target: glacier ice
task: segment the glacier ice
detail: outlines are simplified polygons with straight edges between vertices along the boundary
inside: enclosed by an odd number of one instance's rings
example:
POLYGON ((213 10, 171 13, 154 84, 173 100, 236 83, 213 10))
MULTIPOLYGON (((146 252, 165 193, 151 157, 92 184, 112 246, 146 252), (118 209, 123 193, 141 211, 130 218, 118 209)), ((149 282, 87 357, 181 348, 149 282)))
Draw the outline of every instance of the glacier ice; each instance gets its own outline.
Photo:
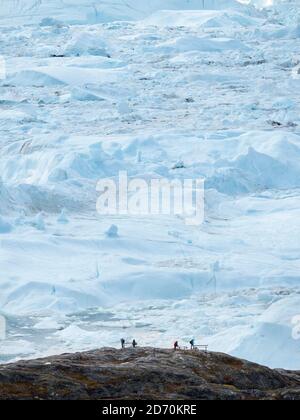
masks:
POLYGON ((299 5, 295 2, 254 2, 165 0, 105 1, 73 0, 66 2, 21 0, 0 3, 1 53, 5 59, 6 77, 0 81, 0 260, 1 264, 0 309, 11 322, 8 340, 0 343, 0 361, 65 351, 80 350, 102 345, 117 345, 125 327, 129 337, 135 336, 141 343, 168 346, 177 337, 188 342, 192 335, 209 343, 211 349, 224 351, 275 367, 298 368, 299 341, 292 338, 293 318, 298 315, 300 258, 299 247, 300 148, 299 5), (201 227, 186 226, 182 218, 170 215, 155 217, 98 216, 96 182, 102 178, 116 179, 119 171, 127 171, 129 178, 206 178, 206 220, 201 227), (220 267, 213 276, 216 260, 220 267))

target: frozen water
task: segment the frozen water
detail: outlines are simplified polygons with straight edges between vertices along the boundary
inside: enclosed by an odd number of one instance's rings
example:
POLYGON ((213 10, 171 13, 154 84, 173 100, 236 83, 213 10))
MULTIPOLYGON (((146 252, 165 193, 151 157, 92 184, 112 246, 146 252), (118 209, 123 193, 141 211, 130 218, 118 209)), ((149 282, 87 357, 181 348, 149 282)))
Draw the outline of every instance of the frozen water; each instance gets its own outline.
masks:
POLYGON ((280 3, 262 10, 233 1, 138 0, 125 2, 74 0, 68 2, 19 0, 0 3, 0 47, 6 66, 6 77, 0 81, 0 261, 1 265, 0 306, 8 321, 8 337, 0 345, 0 360, 8 361, 21 357, 30 357, 118 344, 121 336, 149 345, 170 346, 175 338, 187 343, 193 337, 209 344, 211 349, 223 351, 274 367, 299 368, 300 343, 293 335, 293 318, 299 314, 300 230, 300 145, 299 8, 296 2, 280 3), (169 215, 156 217, 100 216, 96 213, 97 180, 115 176, 125 169, 131 178, 206 178, 205 223, 199 227, 187 226, 182 218, 169 215))
POLYGON ((12 226, 4 219, 1 216, 0 218, 0 232, 1 234, 8 233, 12 230, 12 226))
POLYGON ((97 2, 90 0, 68 0, 68 3, 61 0, 1 0, 0 7, 0 17, 2 21, 6 23, 12 19, 18 23, 23 22, 40 22, 42 26, 55 26, 61 22, 76 23, 101 23, 119 20, 137 20, 149 15, 154 12, 161 9, 172 10, 195 10, 199 9, 210 10, 217 10, 229 8, 242 11, 244 7, 237 0, 162 0, 143 0, 113 0, 104 0, 97 2))

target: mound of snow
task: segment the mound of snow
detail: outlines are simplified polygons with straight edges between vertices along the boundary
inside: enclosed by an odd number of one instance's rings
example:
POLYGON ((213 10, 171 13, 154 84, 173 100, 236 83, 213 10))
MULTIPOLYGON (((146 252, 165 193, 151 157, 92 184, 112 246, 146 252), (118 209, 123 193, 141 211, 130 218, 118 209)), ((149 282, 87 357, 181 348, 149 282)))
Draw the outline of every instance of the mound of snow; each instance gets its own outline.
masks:
POLYGON ((57 320, 50 317, 45 317, 47 318, 43 318, 42 320, 38 322, 34 325, 34 329, 39 330, 49 330, 53 329, 54 330, 58 330, 61 328, 61 324, 57 320))
POLYGON ((77 88, 73 88, 71 92, 71 98, 78 101, 84 101, 82 102, 89 101, 102 101, 105 99, 100 96, 86 89, 77 88))
MULTIPOLYGON (((48 203, 52 200, 58 201, 58 197, 55 198, 54 195, 48 195, 39 187, 46 186, 50 183, 64 183, 71 179, 98 179, 101 177, 112 176, 120 170, 124 169, 125 162, 117 156, 116 160, 102 149, 101 142, 94 143, 96 139, 82 136, 74 137, 61 137, 55 138, 46 136, 43 140, 38 139, 32 142, 28 148, 32 153, 28 153, 19 154, 17 161, 14 154, 18 152, 20 145, 16 144, 12 146, 5 160, 0 161, 0 168, 4 182, 10 182, 23 183, 19 190, 21 196, 17 197, 23 202, 30 197, 40 202, 48 203), (53 146, 58 145, 60 147, 44 147, 50 140, 53 146)), ((27 206, 31 206, 32 203, 27 202, 27 206)), ((2 201, 7 204, 7 199, 2 201)), ((2 190, 4 194, 6 190, 2 190)), ((3 195, 3 199, 7 196, 3 195)))
POLYGON ((35 119, 34 118, 25 112, 16 110, 15 109, 12 109, 8 110, 1 110, 0 117, 0 121, 4 120, 9 121, 13 123, 22 123, 31 122, 35 119))
POLYGON ((185 11, 185 12, 173 10, 163 10, 155 13, 142 21, 142 25, 149 25, 167 27, 174 27, 178 26, 183 27, 209 28, 249 27, 257 25, 257 19, 235 11, 207 10, 201 10, 185 11))
POLYGON ((243 338, 239 344, 231 353, 232 354, 260 364, 275 368, 279 368, 283 366, 287 369, 299 369, 299 363, 300 341, 293 338, 291 326, 285 326, 275 323, 259 323, 250 334, 243 338))
POLYGON ((300 187, 300 171, 292 168, 267 155, 257 152, 254 148, 249 148, 248 154, 239 156, 234 162, 222 163, 223 167, 216 170, 215 174, 207 180, 207 187, 216 189, 220 192, 231 195, 242 193, 249 193, 261 190, 270 189, 281 189, 296 188, 300 187))
POLYGON ((88 308, 97 306, 108 302, 108 298, 100 291, 98 291, 97 297, 80 290, 76 290, 66 287, 45 283, 29 282, 19 287, 18 287, 8 295, 3 303, 3 309, 8 312, 15 313, 31 313, 53 311, 57 311, 63 313, 69 313, 88 308))
POLYGON ((258 152, 254 149, 250 148, 247 155, 239 157, 233 165, 237 168, 247 174, 248 179, 250 179, 255 183, 266 187, 267 188, 285 188, 300 187, 300 175, 299 171, 294 170, 286 166, 267 155, 258 152))
POLYGON ((184 53, 192 51, 213 52, 220 52, 232 50, 247 51, 252 50, 248 46, 237 40, 225 38, 218 38, 214 39, 207 37, 188 36, 184 36, 162 43, 157 46, 157 50, 162 53, 166 54, 173 53, 184 53))
POLYGON ((111 278, 107 277, 103 283, 104 289, 108 294, 116 299, 124 299, 124 297, 129 300, 135 299, 139 300, 160 299, 178 299, 191 296, 193 293, 205 289, 209 280, 209 273, 205 272, 189 273, 182 271, 176 270, 176 272, 172 271, 159 270, 155 269, 153 270, 148 267, 147 271, 133 271, 124 276, 119 276, 115 275, 111 278))
POLYGON ((87 55, 96 56, 104 56, 108 57, 109 55, 107 44, 100 35, 94 33, 86 32, 82 32, 84 33, 79 33, 74 36, 65 47, 64 54, 66 56, 83 56, 87 55))
POLYGON ((74 339, 79 339, 81 344, 81 346, 87 344, 93 343, 97 340, 98 332, 92 331, 87 331, 75 325, 72 325, 62 330, 55 333, 55 336, 62 340, 72 343, 74 339))
POLYGON ((300 38, 300 25, 298 24, 294 26, 292 26, 284 27, 280 29, 275 30, 262 33, 262 37, 265 39, 269 40, 290 39, 295 39, 300 38))
POLYGON ((293 319, 299 315, 300 296, 294 296, 279 301, 273 304, 259 319, 258 326, 254 329, 253 333, 243 339, 239 346, 235 349, 235 353, 247 358, 251 360, 255 360, 262 364, 266 364, 274 368, 283 366, 287 369, 299 369, 298 361, 300 349, 300 339, 297 340, 293 333, 294 324, 293 319))
POLYGON ((271 305, 263 314, 260 318, 260 321, 264 323, 277 324, 291 328, 292 328, 294 316, 295 317, 300 315, 300 295, 292 295, 285 298, 279 300, 271 305))
POLYGON ((37 70, 21 70, 20 72, 7 76, 6 83, 14 85, 25 86, 50 86, 61 85, 64 83, 59 80, 43 72, 43 70, 35 69, 37 70))
POLYGON ((20 71, 14 74, 9 74, 5 82, 7 84, 23 86, 40 86, 42 87, 47 86, 49 87, 59 85, 84 86, 88 83, 90 85, 94 84, 98 85, 102 85, 106 83, 111 83, 120 81, 125 76, 125 72, 120 69, 89 69, 77 67, 66 67, 47 66, 20 71))
POLYGON ((274 368, 299 369, 300 340, 294 336, 293 331, 295 325, 293 321, 294 317, 299 316, 300 299, 300 295, 292 295, 281 299, 270 305, 266 311, 251 325, 241 328, 241 326, 235 326, 207 339, 212 349, 216 351, 224 351, 232 355, 262 364, 274 368))

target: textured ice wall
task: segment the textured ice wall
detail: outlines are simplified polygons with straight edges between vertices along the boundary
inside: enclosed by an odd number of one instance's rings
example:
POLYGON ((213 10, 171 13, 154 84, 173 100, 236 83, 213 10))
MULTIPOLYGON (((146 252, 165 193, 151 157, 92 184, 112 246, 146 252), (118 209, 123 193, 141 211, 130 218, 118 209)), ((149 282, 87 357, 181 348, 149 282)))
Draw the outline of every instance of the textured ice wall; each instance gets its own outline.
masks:
POLYGON ((32 22, 36 22, 46 17, 51 17, 74 23, 88 22, 102 22, 116 20, 127 20, 143 18, 152 13, 158 10, 165 9, 181 10, 218 9, 231 8, 240 9, 244 7, 239 2, 234 0, 128 0, 125 2, 121 0, 51 0, 0 0, 0 21, 13 21, 15 23, 32 22))

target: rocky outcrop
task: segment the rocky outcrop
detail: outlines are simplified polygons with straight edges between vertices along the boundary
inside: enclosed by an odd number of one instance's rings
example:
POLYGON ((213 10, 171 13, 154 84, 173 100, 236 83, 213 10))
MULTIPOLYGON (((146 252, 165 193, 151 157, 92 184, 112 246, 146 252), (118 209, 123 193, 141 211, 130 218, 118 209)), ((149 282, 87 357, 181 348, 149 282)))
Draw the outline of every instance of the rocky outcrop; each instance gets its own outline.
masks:
POLYGON ((104 349, 82 353, 64 355, 29 361, 22 361, 0 367, 0 399, 42 399, 46 400, 75 399, 164 399, 245 400, 249 399, 300 400, 300 372, 272 370, 249 362, 218 353, 204 353, 196 351, 176 351, 148 348, 122 350, 104 349))

